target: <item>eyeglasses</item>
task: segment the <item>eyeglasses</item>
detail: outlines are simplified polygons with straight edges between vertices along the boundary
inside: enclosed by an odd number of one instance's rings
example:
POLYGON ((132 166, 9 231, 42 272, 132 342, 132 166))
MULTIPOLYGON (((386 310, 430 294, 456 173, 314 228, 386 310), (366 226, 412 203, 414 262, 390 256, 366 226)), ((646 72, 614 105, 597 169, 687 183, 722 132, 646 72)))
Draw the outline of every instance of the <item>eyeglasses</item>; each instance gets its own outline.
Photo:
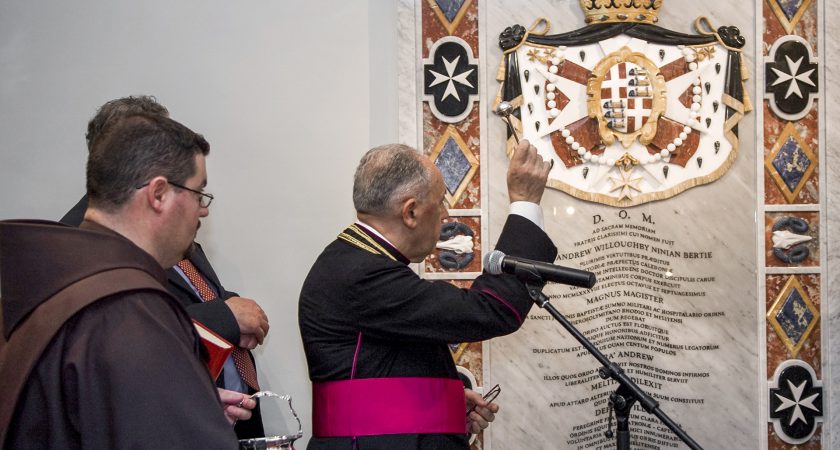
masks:
MULTIPOLYGON (((497 398, 501 392, 500 385, 497 384, 488 391, 483 395, 483 399, 489 403, 493 402, 497 398)), ((475 411, 478 405, 477 405, 466 412, 468 417, 471 412, 475 411)))
MULTIPOLYGON (((194 193, 199 195, 199 203, 200 207, 208 209, 214 198, 213 194, 203 192, 193 189, 187 187, 167 180, 167 183, 171 185, 194 193)), ((140 189, 149 185, 149 182, 148 182, 136 187, 136 189, 140 189)))
POLYGON ((188 187, 171 182, 168 181, 169 184, 176 187, 195 193, 199 195, 199 203, 200 207, 204 208, 208 208, 212 202, 214 198, 213 194, 203 192, 189 188, 188 187))

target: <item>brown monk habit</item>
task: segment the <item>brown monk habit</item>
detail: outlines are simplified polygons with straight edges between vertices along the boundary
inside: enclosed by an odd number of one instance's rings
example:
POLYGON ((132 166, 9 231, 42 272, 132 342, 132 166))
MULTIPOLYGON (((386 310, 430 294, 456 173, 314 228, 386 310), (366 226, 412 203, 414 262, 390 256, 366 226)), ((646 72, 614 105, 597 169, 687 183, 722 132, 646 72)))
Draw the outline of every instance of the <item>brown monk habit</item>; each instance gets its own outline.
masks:
POLYGON ((48 222, 0 222, 0 283, 3 318, 3 338, 10 339, 36 308, 65 287, 79 280, 117 268, 138 269, 152 276, 162 289, 124 292, 106 297, 86 307, 63 324, 43 352, 29 375, 15 408, 3 448, 237 448, 236 436, 224 417, 215 387, 199 357, 195 333, 183 308, 165 292, 166 274, 153 258, 125 238, 95 223, 85 221, 79 229, 48 222))

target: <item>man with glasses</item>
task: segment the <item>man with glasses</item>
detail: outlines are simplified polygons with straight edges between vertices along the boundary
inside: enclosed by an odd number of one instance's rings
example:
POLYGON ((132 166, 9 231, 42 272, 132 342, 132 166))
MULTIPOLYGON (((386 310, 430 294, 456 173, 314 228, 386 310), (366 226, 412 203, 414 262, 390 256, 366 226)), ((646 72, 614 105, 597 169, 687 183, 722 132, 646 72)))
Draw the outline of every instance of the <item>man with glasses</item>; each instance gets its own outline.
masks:
MULTIPOLYGON (((181 261, 167 271, 167 287, 171 294, 177 298, 187 311, 188 315, 239 348, 225 363, 223 370, 217 381, 217 387, 250 394, 259 389, 253 355, 249 351, 262 344, 269 329, 267 316, 260 306, 252 299, 240 297, 237 293, 225 290, 207 257, 198 243, 194 242, 181 261)), ((110 101, 101 106, 89 123, 86 139, 89 150, 103 132, 121 121, 127 115, 141 113, 169 117, 168 110, 151 96, 131 96, 110 101)), ((240 439, 264 436, 259 404, 253 411, 251 419, 236 422, 235 431, 240 439)), ((86 195, 59 221, 77 227, 82 221, 88 205, 86 195)), ((174 183, 170 180, 169 185, 195 193, 202 207, 209 208, 214 195, 174 183)), ((146 182, 137 188, 145 187, 146 182)))
POLYGON ((0 447, 9 448, 238 448, 236 435, 228 424, 237 419, 247 419, 256 402, 244 395, 222 391, 222 400, 198 355, 200 349, 190 318, 166 290, 166 269, 177 263, 191 246, 201 219, 209 214, 198 194, 207 183, 205 160, 210 148, 204 138, 165 116, 129 115, 109 129, 91 145, 87 168, 88 209, 78 229, 43 221, 0 221, 0 289, 3 323, 0 357, 1 394, 4 401, 0 407, 0 447))

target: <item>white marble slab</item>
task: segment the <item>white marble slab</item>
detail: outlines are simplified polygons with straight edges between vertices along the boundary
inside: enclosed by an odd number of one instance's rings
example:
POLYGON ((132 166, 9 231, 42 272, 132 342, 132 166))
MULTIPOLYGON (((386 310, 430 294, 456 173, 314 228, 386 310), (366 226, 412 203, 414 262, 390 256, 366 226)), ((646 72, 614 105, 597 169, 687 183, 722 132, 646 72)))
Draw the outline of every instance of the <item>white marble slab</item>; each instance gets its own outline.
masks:
POLYGON ((840 116, 840 45, 836 36, 840 35, 840 11, 835 7, 828 7, 828 2, 821 2, 820 6, 825 18, 819 23, 824 27, 822 43, 824 50, 820 56, 824 69, 823 100, 820 106, 826 109, 823 126, 825 134, 825 157, 824 166, 826 172, 824 190, 826 194, 825 211, 823 224, 827 229, 824 235, 827 241, 823 247, 826 258, 825 274, 828 288, 823 299, 823 313, 828 313, 828 319, 823 322, 824 343, 823 356, 825 362, 824 385, 828 387, 827 417, 824 421, 826 440, 823 448, 837 448, 840 444, 840 395, 838 388, 840 384, 840 316, 840 206, 840 156, 836 150, 840 144, 840 127, 832 125, 840 116))
MULTIPOLYGON (((719 288, 707 291, 733 293, 724 300, 740 304, 726 321, 709 327, 690 326, 692 334, 731 341, 730 349, 720 358, 683 361, 681 368, 708 367, 717 374, 713 383, 699 387, 712 404, 676 407, 663 403, 664 410, 707 448, 766 448, 766 378, 763 354, 764 305, 759 305, 754 279, 764 256, 756 254, 755 199, 757 156, 763 151, 747 138, 755 135, 755 121, 760 113, 760 96, 754 91, 760 80, 748 81, 750 96, 758 110, 741 123, 742 149, 734 169, 713 185, 694 189, 663 202, 644 205, 628 210, 636 222, 642 213, 656 220, 656 236, 714 247, 716 261, 723 261, 732 273, 719 278, 719 288), (703 227, 686 224, 701 220, 703 227), (717 396, 706 392, 720 390, 717 396)), ((574 345, 570 337, 550 320, 532 320, 523 330, 510 337, 493 341, 485 353, 485 375, 487 383, 502 382, 506 387, 500 400, 504 409, 490 430, 487 448, 577 448, 564 442, 560 430, 590 413, 594 402, 544 410, 547 397, 566 394, 565 402, 580 400, 561 388, 548 393, 545 382, 536 382, 549 366, 546 362, 531 363, 534 348, 560 348, 574 345)), ((840 158, 834 150, 840 143, 840 129, 827 125, 840 114, 840 75, 836 67, 840 46, 831 36, 840 35, 840 12, 819 0, 822 32, 819 57, 824 70, 818 107, 824 108, 823 125, 824 151, 822 187, 823 273, 826 278, 822 301, 823 327, 823 381, 826 388, 822 448, 834 448, 840 441, 832 430, 840 431, 840 415, 830 414, 840 403, 840 396, 834 388, 840 379, 840 357, 840 319, 840 212, 833 205, 840 202, 840 158)), ((583 24, 577 1, 548 1, 510 2, 489 0, 481 2, 482 34, 483 108, 490 104, 498 86, 494 78, 502 54, 495 44, 499 30, 516 22, 528 28, 541 15, 553 21, 553 33, 579 28, 583 24)), ((709 1, 695 2, 667 0, 659 24, 674 31, 693 32, 694 17, 707 15, 713 25, 737 25, 747 39, 744 57, 753 77, 757 76, 755 45, 757 38, 754 8, 760 8, 764 0, 752 2, 709 1)), ((505 126, 483 110, 482 141, 488 182, 484 185, 490 246, 498 234, 507 209, 506 188, 503 181, 507 163, 504 153, 505 126)), ((415 56, 419 30, 414 24, 418 1, 400 0, 400 37, 416 41, 401 44, 400 97, 400 141, 408 143, 421 142, 416 99, 417 66, 408 61, 415 56)), ((573 252, 575 238, 592 232, 594 215, 608 216, 614 209, 579 201, 557 191, 547 192, 544 202, 548 229, 564 253, 573 252)), ((551 366, 568 371, 598 367, 594 359, 583 357, 557 357, 549 359, 551 366)), ((552 302, 566 315, 585 309, 582 298, 569 298, 552 302)), ((549 292, 561 296, 568 288, 552 288, 549 292)), ((547 319, 546 314, 535 308, 534 315, 547 319)), ((562 262, 573 266, 574 258, 562 262)))
POLYGON ((398 122, 398 142, 416 148, 421 141, 418 120, 420 113, 417 92, 417 80, 418 62, 423 58, 418 49, 418 34, 420 30, 418 26, 419 21, 416 17, 416 2, 412 0, 400 0, 397 8, 398 52, 398 109, 399 113, 398 122))
MULTIPOLYGON (((621 219, 617 208, 581 201, 556 190, 547 191, 543 200, 547 230, 562 252, 569 255, 560 264, 573 266, 592 260, 595 253, 583 257, 572 252, 593 249, 594 244, 574 244, 603 233, 593 231, 601 225, 635 224, 655 230, 647 235, 663 241, 657 243, 638 236, 607 237, 604 242, 652 244, 667 250, 706 250, 715 254, 705 262, 681 257, 661 257, 678 276, 715 276, 715 283, 680 282, 682 290, 704 291, 706 297, 663 296, 663 309, 687 312, 725 312, 725 316, 712 319, 684 318, 680 325, 651 317, 645 323, 665 330, 672 344, 685 346, 671 356, 600 336, 606 351, 626 367, 640 363, 661 369, 652 376, 634 374, 650 393, 663 397, 703 400, 703 404, 691 404, 662 399, 662 410, 687 430, 704 448, 753 448, 766 424, 760 424, 757 409, 760 384, 758 325, 762 319, 756 301, 755 193, 756 179, 755 112, 740 124, 741 150, 733 167, 719 180, 710 185, 694 188, 665 201, 655 202, 626 210, 628 219, 621 219), (679 377, 683 382, 670 383, 656 378, 666 370, 710 374, 705 378, 679 377), (719 350, 701 351, 684 350, 693 344, 719 346, 719 350), (643 214, 654 223, 644 222, 643 214)), ((536 316, 517 333, 491 342, 485 377, 489 383, 503 384, 504 411, 491 430, 493 448, 593 448, 613 442, 599 437, 607 424, 588 427, 593 421, 606 418, 604 396, 615 387, 598 384, 599 378, 575 385, 580 373, 600 366, 589 354, 536 352, 564 352, 577 346, 570 336, 536 307, 531 313, 536 316)), ((673 30, 693 34, 694 18, 707 15, 714 26, 738 25, 748 42, 745 48, 746 64, 754 74, 754 32, 752 4, 716 1, 677 5, 666 3, 659 25, 673 30)), ((551 33, 570 31, 585 25, 577 2, 530 2, 512 7, 508 1, 485 1, 488 41, 493 42, 504 27, 517 23, 529 28, 535 19, 543 15, 553 23, 551 33)), ((614 303, 630 301, 653 308, 657 304, 627 297, 623 287, 614 286, 590 293, 554 285, 545 290, 563 315, 586 314, 596 306, 604 305, 609 314, 579 324, 592 336, 623 312, 614 303), (617 295, 587 304, 599 294, 617 295)), ((506 216, 504 125, 490 118, 486 148, 491 200, 489 207, 490 241, 494 241, 506 216)), ((483 59, 487 86, 495 85, 494 76, 502 54, 498 47, 490 46, 483 59)), ((670 443, 670 432, 646 427, 646 421, 633 416, 635 434, 670 443)), ((751 98, 756 98, 752 82, 748 84, 751 98)), ((650 292, 642 288, 629 288, 628 292, 650 292)), ((669 448, 667 444, 652 443, 653 448, 669 448)), ((636 252, 650 255, 651 249, 636 252)))

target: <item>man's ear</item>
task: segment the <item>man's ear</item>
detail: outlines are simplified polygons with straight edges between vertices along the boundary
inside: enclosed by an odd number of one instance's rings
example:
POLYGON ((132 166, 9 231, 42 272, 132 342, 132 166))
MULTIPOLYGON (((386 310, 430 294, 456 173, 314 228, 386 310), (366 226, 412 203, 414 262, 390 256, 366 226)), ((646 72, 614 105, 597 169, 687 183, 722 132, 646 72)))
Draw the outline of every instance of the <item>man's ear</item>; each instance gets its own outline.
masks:
POLYGON ((400 211, 401 213, 401 217, 403 222, 408 228, 412 229, 416 228, 417 224, 417 211, 418 203, 415 197, 410 197, 402 202, 400 211))
POLYGON ((157 212, 161 212, 165 206, 165 202, 170 199, 174 192, 165 177, 159 176, 152 179, 149 183, 145 191, 145 199, 150 208, 157 212))

